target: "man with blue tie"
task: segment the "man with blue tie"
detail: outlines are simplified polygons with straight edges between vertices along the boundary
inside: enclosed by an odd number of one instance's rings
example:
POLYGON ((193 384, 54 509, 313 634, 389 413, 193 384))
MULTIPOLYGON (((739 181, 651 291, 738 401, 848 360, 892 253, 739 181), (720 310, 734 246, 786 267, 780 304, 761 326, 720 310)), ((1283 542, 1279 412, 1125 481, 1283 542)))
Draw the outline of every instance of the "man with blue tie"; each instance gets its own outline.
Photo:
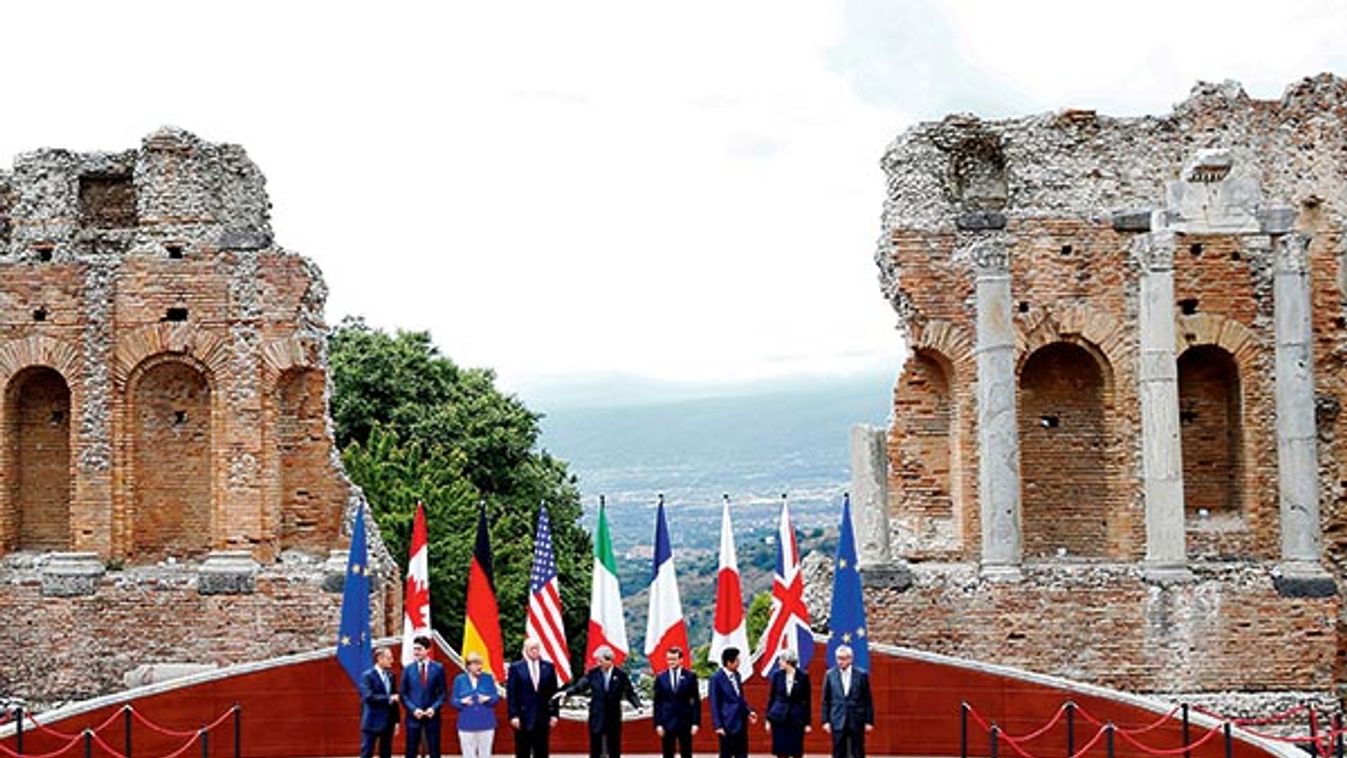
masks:
POLYGON ((399 720, 399 696, 394 685, 393 666, 393 655, 391 649, 382 648, 375 651, 375 665, 363 673, 359 689, 362 701, 360 758, 372 758, 377 744, 380 758, 391 758, 393 737, 399 720))
POLYGON ((701 700, 695 673, 683 668, 683 650, 675 645, 666 652, 667 670, 655 678, 653 695, 654 705, 653 719, 657 735, 661 737, 663 758, 673 758, 676 742, 681 758, 692 758, 692 736, 697 733, 701 720, 701 700))
POLYGON ((443 666, 428 657, 431 644, 430 637, 418 636, 413 641, 414 661, 404 669, 401 687, 401 699, 406 711, 406 758, 416 758, 421 743, 424 738, 429 758, 440 758, 441 710, 447 696, 447 687, 443 666))
POLYGON ((713 726, 718 736, 720 758, 746 758, 748 750, 748 739, 747 730, 750 723, 756 723, 757 715, 749 706, 743 694, 742 683, 738 672, 740 651, 734 647, 727 647, 722 652, 722 666, 711 678, 709 685, 709 698, 713 726))
POLYGON ((541 641, 535 638, 527 638, 522 646, 523 658, 509 666, 507 677, 507 711, 511 726, 514 730, 516 758, 549 758, 549 730, 557 724, 559 708, 553 697, 558 687, 555 665, 541 658, 541 641))
POLYGON ((603 645, 596 649, 593 656, 597 665, 554 697, 559 697, 588 692, 590 696, 588 722, 590 737, 590 758, 621 758, 622 709, 621 704, 624 698, 635 708, 639 709, 641 704, 628 676, 622 669, 615 666, 615 655, 610 647, 603 645))
POLYGON ((823 729, 831 734, 834 758, 864 758, 864 736, 874 728, 874 715, 868 673, 852 666, 853 652, 848 645, 840 645, 835 651, 836 666, 828 671, 824 679, 822 702, 823 729))

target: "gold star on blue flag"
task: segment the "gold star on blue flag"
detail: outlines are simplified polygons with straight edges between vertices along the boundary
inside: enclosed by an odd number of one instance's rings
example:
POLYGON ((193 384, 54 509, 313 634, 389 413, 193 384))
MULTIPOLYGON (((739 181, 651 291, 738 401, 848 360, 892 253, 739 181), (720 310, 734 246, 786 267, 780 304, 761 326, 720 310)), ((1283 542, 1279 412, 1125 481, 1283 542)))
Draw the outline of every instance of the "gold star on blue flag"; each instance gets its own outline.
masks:
POLYGON ((369 632, 371 621, 369 602, 370 580, 367 569, 367 549, 362 506, 356 513, 352 531, 352 538, 348 561, 348 569, 345 580, 336 658, 358 689, 362 673, 371 664, 372 652, 369 632))
POLYGON ((835 565, 834 580, 829 621, 830 633, 827 650, 827 663, 830 667, 835 665, 835 650, 844 643, 853 649, 854 665, 861 669, 869 669, 868 638, 864 631, 867 626, 861 578, 857 568, 857 553, 849 506, 849 495, 845 495, 835 565))

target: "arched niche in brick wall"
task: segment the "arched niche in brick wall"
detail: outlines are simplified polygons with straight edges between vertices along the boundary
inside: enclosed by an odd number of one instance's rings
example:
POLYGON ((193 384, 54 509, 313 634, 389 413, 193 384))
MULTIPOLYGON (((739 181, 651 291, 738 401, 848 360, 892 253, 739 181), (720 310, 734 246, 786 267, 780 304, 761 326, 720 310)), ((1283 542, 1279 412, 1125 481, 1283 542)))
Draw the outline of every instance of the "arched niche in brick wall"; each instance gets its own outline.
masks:
POLYGON ((1267 399, 1245 380, 1258 362, 1259 343, 1254 332, 1238 321, 1215 314, 1180 315, 1177 325, 1178 387, 1188 554, 1195 558, 1253 558, 1259 553, 1250 514, 1258 487, 1251 481, 1260 434, 1249 424, 1250 412, 1267 399))
POLYGON ((965 391, 974 372, 972 343, 963 329, 946 321, 932 320, 913 326, 907 337, 911 352, 894 386, 892 424, 888 435, 889 489, 897 549, 907 557, 927 559, 957 559, 961 557, 967 530, 976 526, 967 523, 964 493, 970 489, 965 462, 971 453, 963 443, 972 436, 966 427, 965 391))
POLYGON ((1116 540, 1111 538, 1119 527, 1111 496, 1111 405, 1109 398, 1113 372, 1099 351, 1076 342, 1058 341, 1040 347, 1026 358, 1019 372, 1019 425, 1023 541, 1025 557, 1117 557, 1116 540))
POLYGON ((5 486, 3 492, 5 545, 20 550, 58 551, 69 550, 71 543, 71 499, 73 488, 71 460, 71 390, 66 378, 49 366, 29 366, 14 373, 5 386, 3 437, 5 486))
POLYGON ((216 467, 213 442, 218 439, 213 398, 215 394, 207 366, 190 356, 170 353, 148 357, 132 370, 127 381, 129 459, 132 467, 127 478, 131 553, 136 560, 151 560, 167 556, 190 557, 210 550, 213 540, 216 467))

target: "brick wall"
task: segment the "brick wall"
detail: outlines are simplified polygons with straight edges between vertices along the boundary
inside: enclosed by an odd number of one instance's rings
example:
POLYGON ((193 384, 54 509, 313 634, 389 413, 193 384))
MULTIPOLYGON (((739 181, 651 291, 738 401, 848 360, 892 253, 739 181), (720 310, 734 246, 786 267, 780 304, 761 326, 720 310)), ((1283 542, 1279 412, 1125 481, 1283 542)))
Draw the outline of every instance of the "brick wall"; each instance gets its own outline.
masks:
MULTIPOLYGON (((64 699, 117 689, 126 670, 152 662, 235 662, 330 645, 340 596, 335 594, 328 554, 347 547, 343 526, 364 503, 341 469, 326 415, 326 286, 313 263, 273 243, 263 176, 238 146, 209 144, 181 130, 161 129, 131 152, 86 154, 43 149, 18 156, 12 172, 0 171, 0 419, 0 616, 0 641, 12 654, 0 671, 0 691, 44 699, 64 699), (111 569, 87 595, 43 591, 50 550, 89 552, 111 569), (245 552, 258 564, 255 584, 201 590, 204 558, 215 551, 245 552)), ((400 624, 397 569, 371 523, 370 560, 381 584, 373 629, 387 634, 400 624)))
POLYGON ((1167 220, 1177 201, 1166 189, 1198 150, 1218 147, 1232 157, 1232 171, 1257 198, 1208 197, 1208 208, 1245 201, 1260 214, 1279 207, 1294 218, 1294 231, 1310 236, 1309 269, 1324 566, 1340 588, 1347 577, 1347 312, 1347 261, 1341 251, 1347 199, 1347 80, 1325 75, 1292 84, 1279 101, 1254 101, 1233 84, 1201 84, 1168 115, 1117 119, 1079 110, 990 122, 962 115, 914 127, 893 142, 883 160, 888 177, 882 242, 876 256, 883 294, 893 304, 915 353, 897 375, 889 449, 892 542, 914 565, 918 583, 906 593, 878 589, 870 601, 874 637, 1134 689, 1162 692, 1249 689, 1328 691, 1347 681, 1347 627, 1337 619, 1338 599, 1297 597, 1272 581, 1281 555, 1276 433, 1273 253, 1262 221, 1246 222, 1242 234, 1178 234, 1173 269, 1187 545, 1195 582, 1164 586, 1143 581, 1140 564, 1146 549, 1140 429, 1138 322, 1141 269, 1130 248, 1136 232, 1167 220), (978 521, 974 265, 968 250, 991 234, 1007 244, 1017 367, 1024 581, 990 585, 976 576, 981 537, 978 521), (932 486, 943 457, 929 450, 932 400, 949 396, 951 487, 932 486), (939 537, 919 528, 924 514, 943 511, 947 498, 965 562, 942 570, 928 559, 951 557, 939 537), (938 394, 927 377, 930 365, 951 367, 938 394))

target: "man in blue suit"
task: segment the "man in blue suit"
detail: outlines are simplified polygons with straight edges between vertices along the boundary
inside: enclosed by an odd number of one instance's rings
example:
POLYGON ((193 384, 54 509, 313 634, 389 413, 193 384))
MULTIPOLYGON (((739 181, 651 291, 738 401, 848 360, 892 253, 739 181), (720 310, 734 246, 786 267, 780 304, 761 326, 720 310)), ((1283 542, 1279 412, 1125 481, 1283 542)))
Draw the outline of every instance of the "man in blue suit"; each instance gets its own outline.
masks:
POLYGON ((553 697, 557 692, 558 682, 554 665, 541 657, 541 642, 535 638, 528 638, 522 646, 523 658, 509 666, 506 685, 508 718, 514 731, 516 758, 548 758, 550 729, 557 724, 558 707, 553 697))
POLYGON ((746 758, 748 749, 748 725, 757 721, 757 715, 749 706, 743 694, 742 683, 738 672, 740 651, 734 647, 727 647, 722 651, 722 666, 711 678, 709 685, 709 695, 712 723, 719 739, 719 758, 746 758))
POLYGON ((590 696, 588 722, 590 737, 590 758, 621 758, 622 709, 621 704, 624 698, 637 710, 642 706, 626 672, 615 665, 615 655, 610 647, 603 645, 596 649, 593 656, 597 665, 554 697, 568 696, 588 692, 590 696))
POLYGON ((381 648, 375 652, 375 665, 363 673, 359 689, 362 701, 360 758, 372 758, 377 743, 380 758, 391 758, 393 737, 399 720, 398 696, 393 671, 393 655, 391 649, 381 648))
POLYGON ((874 728, 874 714, 868 673, 852 666, 853 652, 849 646, 841 645, 835 649, 836 666, 826 673, 823 686, 822 707, 823 729, 831 734, 834 758, 864 758, 864 736, 874 728))
POLYGON ((424 738, 429 758, 440 758, 441 710, 447 696, 447 687, 443 665, 427 658, 432 642, 428 636, 417 636, 413 642, 414 661, 404 669, 401 687, 401 701, 406 710, 406 758, 415 758, 424 738))
POLYGON ((653 696, 654 706, 653 719, 657 735, 661 737, 663 758, 673 758, 676 742, 681 758, 692 758, 692 736, 697 733, 701 720, 701 700, 695 673, 683 667, 683 650, 676 646, 669 649, 666 655, 667 670, 655 678, 653 696))

